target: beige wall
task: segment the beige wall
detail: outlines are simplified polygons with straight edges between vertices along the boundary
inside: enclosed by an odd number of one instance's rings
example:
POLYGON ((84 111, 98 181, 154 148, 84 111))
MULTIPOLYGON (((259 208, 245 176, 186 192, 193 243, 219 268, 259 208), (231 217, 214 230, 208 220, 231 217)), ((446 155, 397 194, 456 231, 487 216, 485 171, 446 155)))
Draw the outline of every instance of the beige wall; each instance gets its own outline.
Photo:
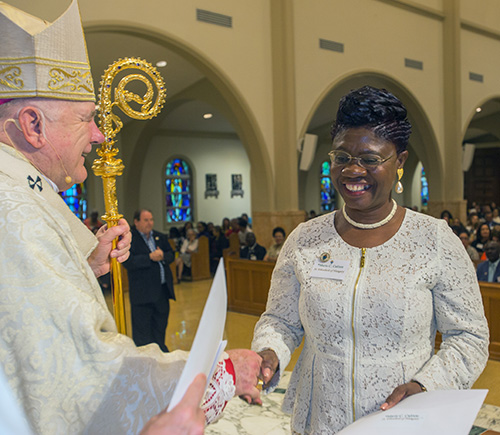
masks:
MULTIPOLYGON (((135 0, 79 0, 85 28, 99 26, 124 26, 160 35, 167 41, 182 45, 183 50, 220 80, 228 84, 226 98, 238 101, 242 119, 248 119, 245 131, 240 137, 251 163, 252 208, 258 212, 297 210, 299 173, 296 167, 296 142, 307 130, 314 113, 327 94, 339 87, 353 76, 377 76, 399 89, 411 106, 417 122, 412 147, 424 163, 429 178, 431 199, 440 205, 451 203, 453 207, 462 208, 462 174, 458 166, 462 137, 477 106, 500 95, 500 11, 497 0, 394 0, 289 0, 149 0, 140 4, 135 0), (197 7, 233 17, 233 27, 229 29, 195 21, 197 7), (319 38, 342 42, 345 46, 344 54, 319 49, 319 38), (276 193, 276 178, 285 177, 291 190, 282 196, 276 193), (420 60, 424 66, 422 71, 404 67, 404 58, 420 60), (469 81, 470 71, 484 75, 484 83, 469 81), (290 92, 279 90, 281 73, 290 92), (290 113, 280 117, 280 104, 285 104, 290 113), (291 154, 284 168, 279 156, 291 154), (450 12, 458 12, 458 20, 451 17, 450 12), (293 64, 293 74, 286 70, 293 64)), ((46 2, 33 2, 29 0, 10 0, 13 4, 50 20, 55 18, 67 4, 68 0, 52 0, 48 11, 46 2)), ((134 156, 132 143, 126 153, 134 156)), ((306 186, 301 194, 308 195, 306 186)))

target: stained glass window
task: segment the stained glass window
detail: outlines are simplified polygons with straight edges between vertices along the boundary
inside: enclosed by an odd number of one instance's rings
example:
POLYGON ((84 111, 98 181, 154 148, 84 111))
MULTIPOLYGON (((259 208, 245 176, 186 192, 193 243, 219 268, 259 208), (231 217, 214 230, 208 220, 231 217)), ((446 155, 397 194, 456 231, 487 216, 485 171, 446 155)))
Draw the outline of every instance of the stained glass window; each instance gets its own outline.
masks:
POLYGON ((192 182, 191 171, 188 164, 183 160, 176 158, 167 163, 165 173, 166 199, 166 215, 167 223, 191 221, 192 217, 192 197, 191 188, 192 182))
POLYGON ((424 168, 422 166, 421 177, 421 203, 423 207, 427 206, 428 205, 429 197, 428 184, 424 168))
POLYGON ((330 172, 330 161, 324 161, 321 166, 320 176, 320 180, 321 208, 322 212, 326 212, 334 210, 335 206, 335 191, 331 181, 330 172))
POLYGON ((79 219, 84 220, 87 216, 87 194, 86 187, 84 183, 80 183, 74 185, 66 191, 60 193, 65 202, 71 210, 79 219))

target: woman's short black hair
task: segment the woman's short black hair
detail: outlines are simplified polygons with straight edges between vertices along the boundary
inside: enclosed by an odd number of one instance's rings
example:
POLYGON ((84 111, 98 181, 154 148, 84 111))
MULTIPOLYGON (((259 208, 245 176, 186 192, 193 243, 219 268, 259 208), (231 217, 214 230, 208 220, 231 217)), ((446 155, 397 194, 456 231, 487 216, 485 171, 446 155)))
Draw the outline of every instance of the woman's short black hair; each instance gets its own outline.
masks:
POLYGON ((275 233, 281 232, 285 238, 286 236, 285 230, 281 227, 275 227, 273 230, 273 234, 272 232, 273 237, 277 234, 275 233))
POLYGON ((375 135, 396 145, 398 155, 402 151, 406 150, 411 132, 411 125, 407 118, 407 110, 401 101, 391 93, 384 89, 380 89, 369 86, 363 87, 352 91, 341 98, 335 121, 332 127, 331 133, 333 141, 337 135, 351 128, 366 128, 371 130, 375 135))

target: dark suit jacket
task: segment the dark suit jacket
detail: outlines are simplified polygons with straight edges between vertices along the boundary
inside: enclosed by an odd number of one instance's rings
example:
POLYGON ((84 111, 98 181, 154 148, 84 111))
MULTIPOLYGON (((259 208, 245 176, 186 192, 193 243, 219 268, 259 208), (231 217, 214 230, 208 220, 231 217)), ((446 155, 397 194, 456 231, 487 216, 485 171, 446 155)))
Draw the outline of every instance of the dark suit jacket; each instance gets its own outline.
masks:
MULTIPOLYGON (((149 259, 150 250, 140 233, 132 226, 132 239, 129 259, 123 263, 128 272, 129 288, 130 300, 131 304, 139 304, 154 303, 161 299, 162 294, 161 275, 159 263, 149 259)), ((174 260, 175 256, 166 235, 153 230, 153 236, 156 246, 163 250, 164 254, 164 259, 162 263, 164 267, 167 288, 168 294, 166 295, 167 299, 175 299, 172 274, 169 266, 174 260)))
POLYGON ((251 255, 255 255, 257 260, 262 260, 265 256, 267 251, 266 250, 263 246, 256 244, 254 246, 250 248, 247 246, 243 247, 240 251, 240 258, 245 259, 251 259, 251 255))
MULTIPOLYGON (((488 271, 490 262, 488 260, 479 264, 476 271, 478 280, 488 282, 488 271)), ((498 283, 499 282, 500 274, 500 264, 499 262, 496 269, 494 274, 493 281, 494 282, 498 283)))

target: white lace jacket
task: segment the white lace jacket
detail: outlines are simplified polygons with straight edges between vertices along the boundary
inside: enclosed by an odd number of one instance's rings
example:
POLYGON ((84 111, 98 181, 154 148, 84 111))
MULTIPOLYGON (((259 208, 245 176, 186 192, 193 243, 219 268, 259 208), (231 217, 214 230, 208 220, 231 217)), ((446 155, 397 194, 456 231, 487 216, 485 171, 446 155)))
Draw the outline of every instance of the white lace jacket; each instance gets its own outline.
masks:
MULTIPOLYGON (((41 434, 99 433, 111 434, 138 433, 148 420, 167 406, 188 354, 180 351, 163 354, 155 344, 136 348, 131 339, 118 333, 95 277, 87 262, 87 255, 95 247, 96 239, 72 213, 32 166, 10 147, 0 143, 0 362, 14 394, 21 404, 34 431, 41 434)), ((234 393, 231 376, 224 371, 224 364, 220 365, 208 394, 205 407, 210 422, 218 417, 225 403, 234 393)))
MULTIPOLYGON (((416 379, 430 390, 439 389, 469 388, 484 368, 488 354, 488 330, 478 285, 473 267, 460 241, 443 221, 407 210, 403 223, 397 234, 383 245, 365 250, 363 267, 361 263, 362 250, 346 244, 335 231, 333 213, 312 220, 299 226, 287 239, 274 271, 266 311, 257 324, 252 348, 257 351, 267 348, 274 348, 280 361, 280 371, 286 367, 293 351, 305 336, 304 348, 293 373, 283 406, 284 410, 292 413, 292 429, 298 433, 335 433, 358 418, 377 410, 396 386, 416 379), (348 260, 349 268, 343 281, 310 277, 314 261, 327 252, 333 260, 348 260), (434 340, 437 329, 444 335, 440 351, 434 355, 434 340)), ((273 379, 272 386, 277 384, 279 373, 273 379)))

